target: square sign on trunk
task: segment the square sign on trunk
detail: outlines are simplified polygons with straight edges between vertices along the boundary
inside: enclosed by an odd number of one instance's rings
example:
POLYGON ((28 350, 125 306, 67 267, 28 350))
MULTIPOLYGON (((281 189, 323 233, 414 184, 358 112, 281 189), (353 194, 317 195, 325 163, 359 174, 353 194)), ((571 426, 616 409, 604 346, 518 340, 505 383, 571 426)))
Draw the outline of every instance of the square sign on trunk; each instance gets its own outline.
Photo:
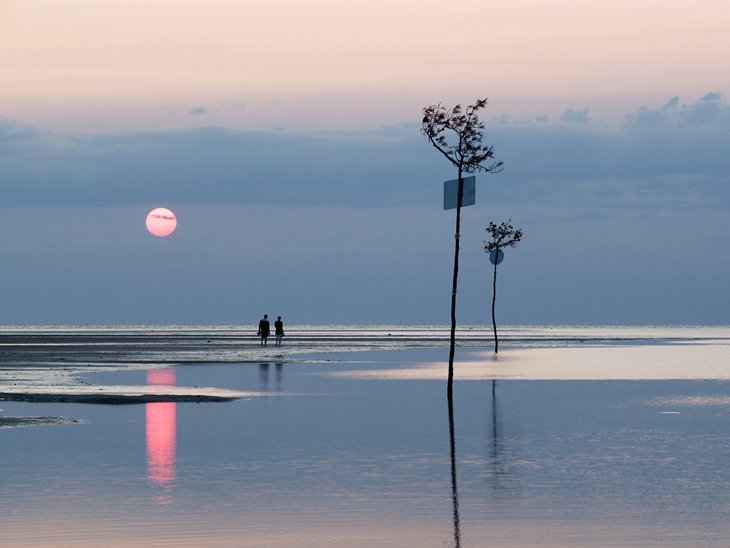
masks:
MULTIPOLYGON (((445 210, 457 208, 458 200, 458 179, 444 181, 444 204, 443 209, 445 210)), ((475 176, 470 176, 468 177, 462 177, 463 184, 462 207, 463 207, 475 204, 475 176)))

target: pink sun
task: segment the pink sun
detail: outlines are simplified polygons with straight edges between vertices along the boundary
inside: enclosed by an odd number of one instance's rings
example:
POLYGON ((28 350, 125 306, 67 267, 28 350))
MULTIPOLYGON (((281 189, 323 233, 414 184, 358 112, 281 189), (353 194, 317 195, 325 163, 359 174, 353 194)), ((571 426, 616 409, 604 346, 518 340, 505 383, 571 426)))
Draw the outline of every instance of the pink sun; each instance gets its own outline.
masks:
POLYGON ((173 212, 166 208, 156 208, 149 212, 146 219, 146 229, 153 235, 159 237, 164 237, 170 235, 175 231, 177 224, 176 216, 173 212))

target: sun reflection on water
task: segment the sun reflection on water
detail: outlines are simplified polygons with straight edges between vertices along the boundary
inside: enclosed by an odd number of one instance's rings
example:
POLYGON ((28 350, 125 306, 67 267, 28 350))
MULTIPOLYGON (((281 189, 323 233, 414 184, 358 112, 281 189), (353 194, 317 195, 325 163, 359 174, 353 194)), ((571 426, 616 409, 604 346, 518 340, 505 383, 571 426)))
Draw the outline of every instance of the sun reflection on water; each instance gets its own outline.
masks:
MULTIPOLYGON (((158 489, 153 500, 158 504, 170 504, 172 500, 172 490, 176 476, 175 456, 176 448, 176 402, 155 402, 145 404, 146 420, 147 473, 149 483, 158 489)), ((174 386, 176 381, 174 369, 163 369, 161 370, 151 370, 147 372, 147 385, 155 385, 174 386)))

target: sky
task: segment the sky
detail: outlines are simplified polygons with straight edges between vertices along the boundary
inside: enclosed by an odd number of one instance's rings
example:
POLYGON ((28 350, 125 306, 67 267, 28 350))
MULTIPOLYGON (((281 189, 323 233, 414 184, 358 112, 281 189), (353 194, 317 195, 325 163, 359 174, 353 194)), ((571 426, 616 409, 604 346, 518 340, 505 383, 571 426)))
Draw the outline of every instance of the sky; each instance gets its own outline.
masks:
POLYGON ((209 323, 256 325, 261 314, 282 315, 287 323, 448 323, 453 262, 454 211, 442 211, 443 180, 455 178, 454 170, 419 133, 423 106, 465 104, 486 96, 486 138, 506 167, 500 174, 477 176, 477 204, 463 210, 458 322, 479 325, 490 321, 491 271, 483 247, 488 223, 511 219, 526 235, 499 267, 497 317, 502 324, 729 324, 730 151, 730 4, 712 0, 693 2, 540 0, 431 2, 237 1, 0 0, 0 324, 209 323), (176 233, 157 239, 144 230, 146 213, 159 206, 171 208, 179 218, 176 233))

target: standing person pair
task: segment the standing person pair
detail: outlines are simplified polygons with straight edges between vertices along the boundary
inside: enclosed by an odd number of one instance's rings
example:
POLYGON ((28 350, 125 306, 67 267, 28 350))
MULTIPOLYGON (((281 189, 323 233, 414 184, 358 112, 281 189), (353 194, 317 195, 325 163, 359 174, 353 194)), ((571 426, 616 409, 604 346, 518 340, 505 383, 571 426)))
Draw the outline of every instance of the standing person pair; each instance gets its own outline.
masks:
MULTIPOLYGON (((260 319, 257 335, 261 337, 261 345, 266 346, 267 344, 267 340, 270 334, 270 323, 268 320, 268 316, 266 313, 261 321, 260 319)), ((275 328, 276 345, 281 346, 281 341, 284 335, 283 323, 279 315, 277 320, 274 324, 275 328)))

